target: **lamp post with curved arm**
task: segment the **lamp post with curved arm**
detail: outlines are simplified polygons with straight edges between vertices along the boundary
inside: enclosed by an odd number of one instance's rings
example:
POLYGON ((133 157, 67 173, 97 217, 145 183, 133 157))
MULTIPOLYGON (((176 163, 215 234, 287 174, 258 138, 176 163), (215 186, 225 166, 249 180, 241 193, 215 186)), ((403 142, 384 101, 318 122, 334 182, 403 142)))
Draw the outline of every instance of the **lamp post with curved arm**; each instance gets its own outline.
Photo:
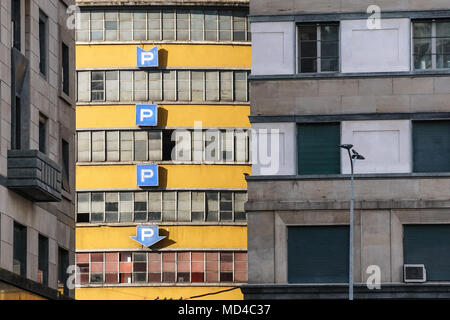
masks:
POLYGON ((343 149, 346 149, 348 153, 351 167, 351 184, 350 207, 350 232, 349 257, 349 300, 353 300, 353 232, 354 226, 353 228, 354 212, 354 165, 357 160, 364 160, 365 158, 353 149, 353 145, 349 144, 344 144, 339 146, 343 149))

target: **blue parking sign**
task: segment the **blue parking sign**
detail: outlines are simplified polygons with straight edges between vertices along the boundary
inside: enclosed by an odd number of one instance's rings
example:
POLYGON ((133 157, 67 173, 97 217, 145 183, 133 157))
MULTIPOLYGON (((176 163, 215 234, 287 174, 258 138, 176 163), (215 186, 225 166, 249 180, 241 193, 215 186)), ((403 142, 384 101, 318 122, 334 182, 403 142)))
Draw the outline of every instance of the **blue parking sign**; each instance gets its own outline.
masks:
POLYGON ((158 46, 156 46, 148 51, 147 51, 139 47, 137 47, 137 66, 140 67, 157 67, 159 66, 158 53, 158 46))
POLYGON ((143 187, 158 186, 159 184, 158 166, 156 165, 137 165, 137 184, 139 187, 143 187))
POLYGON ((136 105, 136 125, 139 126, 157 126, 158 120, 158 109, 157 105, 136 105))

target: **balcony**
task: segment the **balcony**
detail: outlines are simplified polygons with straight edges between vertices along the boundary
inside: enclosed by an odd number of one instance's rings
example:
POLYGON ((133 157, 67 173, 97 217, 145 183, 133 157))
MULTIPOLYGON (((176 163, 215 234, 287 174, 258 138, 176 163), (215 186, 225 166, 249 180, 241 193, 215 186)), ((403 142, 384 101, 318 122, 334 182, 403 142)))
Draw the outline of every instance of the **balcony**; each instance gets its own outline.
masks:
POLYGON ((8 188, 36 202, 58 202, 62 200, 61 193, 61 167, 47 156, 37 150, 9 150, 7 163, 8 169, 8 177, 7 184, 8 188))

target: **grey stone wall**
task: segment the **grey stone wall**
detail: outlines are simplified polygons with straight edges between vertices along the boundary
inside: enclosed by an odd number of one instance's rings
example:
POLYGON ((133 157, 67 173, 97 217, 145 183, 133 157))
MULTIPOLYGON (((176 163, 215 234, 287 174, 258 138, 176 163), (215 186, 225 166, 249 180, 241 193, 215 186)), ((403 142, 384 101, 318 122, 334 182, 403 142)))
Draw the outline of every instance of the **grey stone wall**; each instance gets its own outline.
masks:
POLYGON ((22 54, 26 56, 30 63, 30 109, 29 136, 24 137, 29 141, 29 149, 39 149, 39 112, 48 117, 47 157, 60 164, 62 160, 61 153, 62 138, 70 142, 70 190, 63 191, 63 200, 58 203, 35 203, 6 188, 4 182, 7 175, 7 154, 11 146, 11 29, 11 1, 0 1, 1 24, 0 29, 0 97, 1 101, 0 114, 0 215, 1 219, 0 250, 0 268, 12 271, 13 261, 13 221, 27 226, 28 239, 27 252, 28 250, 27 279, 37 281, 37 241, 38 233, 48 237, 50 246, 49 287, 57 289, 57 264, 58 246, 70 251, 70 263, 74 264, 75 234, 75 89, 75 53, 74 30, 68 29, 66 11, 68 6, 75 4, 75 0, 29 0, 23 1, 22 42, 22 54), (48 16, 48 67, 46 77, 42 76, 39 69, 39 9, 48 16), (70 49, 71 70, 70 85, 70 96, 62 92, 61 52, 63 40, 70 49))
POLYGON ((254 0, 250 2, 250 15, 302 14, 315 13, 333 13, 356 12, 365 12, 370 5, 379 5, 382 11, 410 11, 429 10, 450 9, 450 3, 446 0, 357 0, 284 0, 280 1, 268 0, 254 0))

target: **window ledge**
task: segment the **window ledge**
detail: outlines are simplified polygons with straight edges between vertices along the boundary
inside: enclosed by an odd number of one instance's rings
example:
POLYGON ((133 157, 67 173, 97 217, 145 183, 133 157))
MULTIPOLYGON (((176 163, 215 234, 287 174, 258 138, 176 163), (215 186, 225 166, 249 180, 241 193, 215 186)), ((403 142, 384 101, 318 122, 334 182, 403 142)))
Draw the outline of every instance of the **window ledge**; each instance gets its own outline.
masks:
POLYGON ((181 41, 173 40, 128 40, 124 41, 118 40, 113 41, 76 41, 76 45, 79 46, 84 45, 88 46, 93 45, 144 45, 148 44, 153 45, 165 45, 169 44, 180 45, 223 45, 246 46, 251 46, 251 41, 197 41, 179 40, 181 41))
MULTIPOLYGON (((350 179, 351 175, 347 174, 326 174, 322 175, 307 175, 265 176, 247 176, 246 179, 248 181, 280 181, 301 180, 305 181, 310 180, 346 180, 350 179)), ((390 173, 368 174, 355 174, 355 179, 414 179, 435 178, 433 179, 442 178, 450 178, 450 172, 437 172, 435 173, 390 173)))
POLYGON ((76 226, 79 227, 87 228, 110 227, 135 227, 139 225, 146 225, 169 226, 229 226, 246 227, 248 222, 166 222, 156 221, 154 222, 145 222, 139 223, 141 222, 127 223, 77 223, 76 226))
POLYGON ((413 76, 416 77, 439 76, 450 76, 450 69, 444 69, 440 70, 415 71, 395 72, 372 72, 350 73, 342 73, 338 72, 332 73, 325 72, 321 73, 305 73, 289 74, 267 75, 249 75, 249 80, 284 80, 297 79, 301 80, 306 79, 328 79, 351 78, 383 77, 409 77, 413 76))

